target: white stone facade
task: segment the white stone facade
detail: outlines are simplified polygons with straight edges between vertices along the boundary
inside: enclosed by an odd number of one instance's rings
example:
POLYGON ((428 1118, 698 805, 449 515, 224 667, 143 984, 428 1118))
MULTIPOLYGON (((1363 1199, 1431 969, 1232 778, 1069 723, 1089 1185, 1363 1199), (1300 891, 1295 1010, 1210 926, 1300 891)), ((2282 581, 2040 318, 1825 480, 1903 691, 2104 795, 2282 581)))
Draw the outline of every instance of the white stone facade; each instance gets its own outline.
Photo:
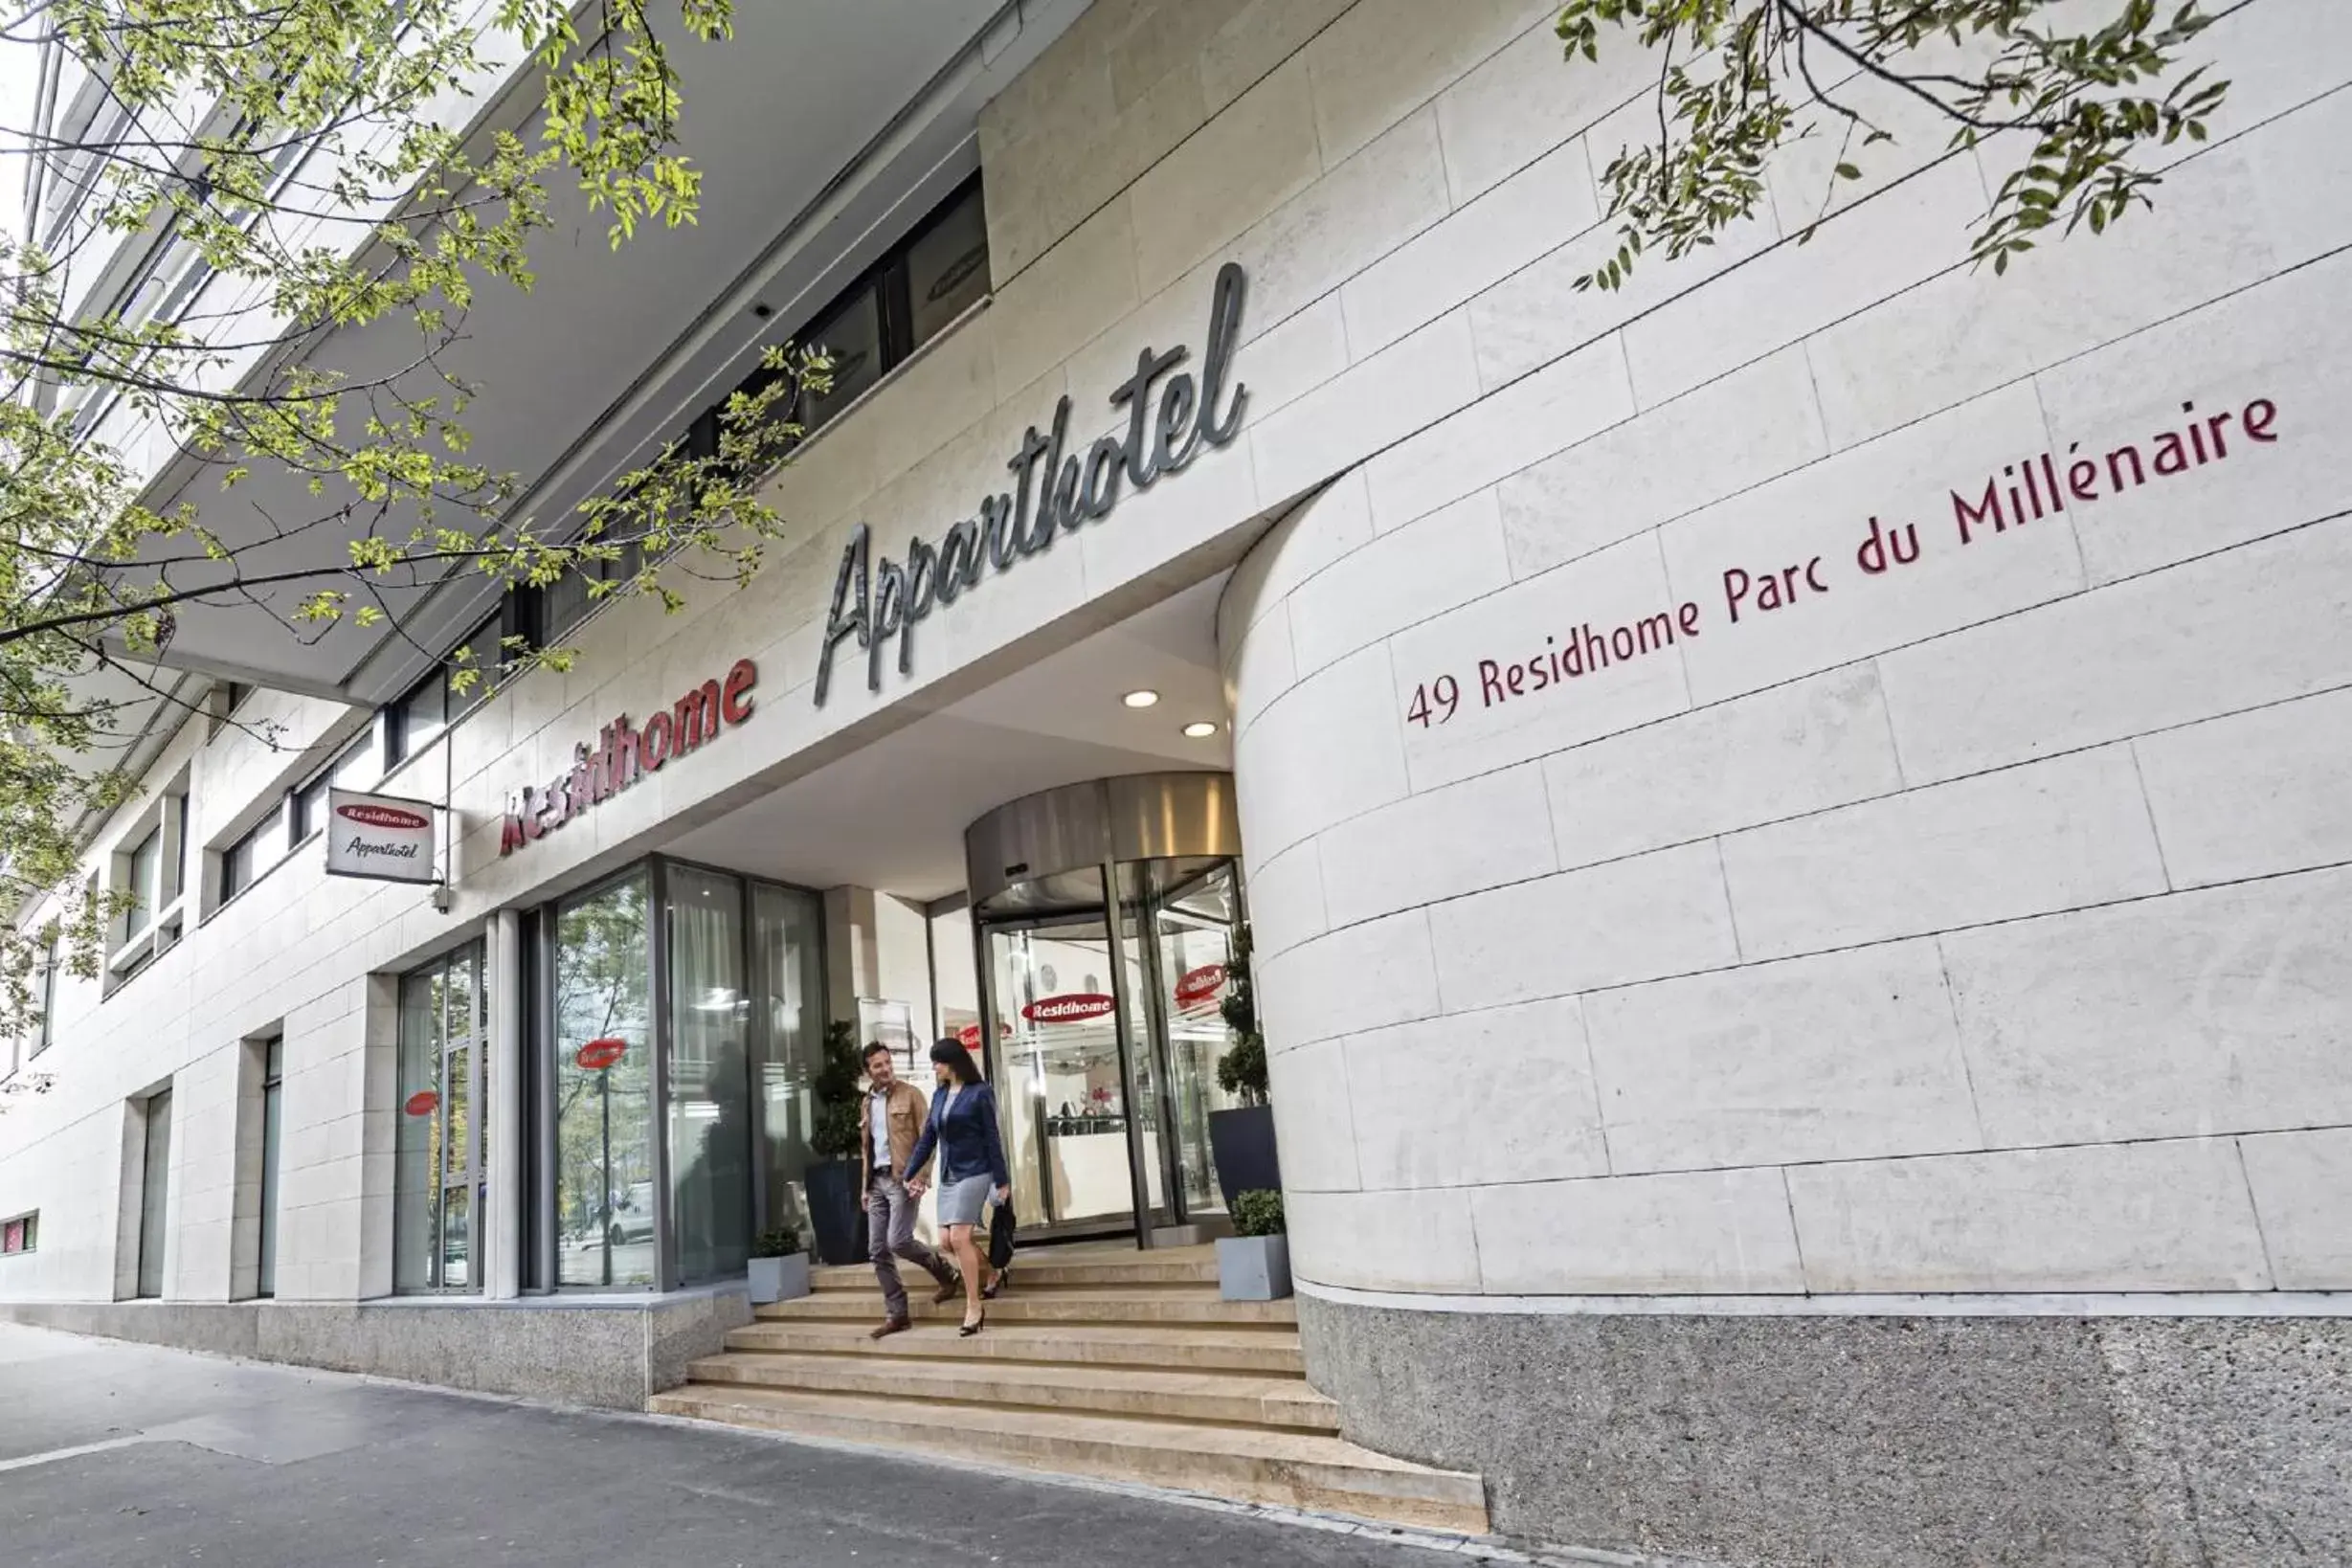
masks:
MULTIPOLYGON (((63 986, 46 1094, 0 1116, 0 1214, 41 1211, 39 1253, 0 1262, 0 1300, 111 1300, 119 1291, 126 1105, 168 1080, 176 1114, 169 1297, 229 1301, 255 1197, 237 1155, 252 1039, 286 1035, 280 1297, 343 1303, 390 1291, 391 973, 484 930, 493 913, 579 883, 1238 561, 1220 621, 1296 1271, 1309 1290, 1395 1299, 2180 1293, 2309 1311, 2352 1287, 2352 526, 2341 442, 2352 414, 2352 11, 2333 0, 2269 0, 2234 11, 2206 40, 2234 83, 2226 116, 2112 235, 2045 247, 2000 279, 1964 261, 2005 146, 1950 154, 1932 126, 1881 149, 1806 245, 1829 153, 1794 149, 1756 219, 1687 261, 1649 257, 1622 294, 1571 287, 1613 245, 1596 175, 1650 112, 1629 41, 1575 69, 1530 0, 1099 0, 982 119, 994 299, 813 443, 773 490, 800 534, 740 594, 698 588, 679 617, 629 601, 588 623, 576 667, 516 682, 382 786, 449 777, 460 826, 450 912, 414 889, 331 882, 302 854, 215 912, 114 996, 63 986), (1201 344, 1216 269, 1247 270, 1240 438, 922 624, 913 672, 870 696, 854 656, 811 701, 837 563, 856 523, 889 554, 965 517, 1064 392, 1088 440, 1125 422, 1103 399, 1147 345, 1201 344), (616 713, 646 714, 744 657, 758 661, 757 718, 512 858, 498 853, 505 798, 552 776, 616 713), (1964 533, 1955 506, 2031 461, 2035 501, 1964 533), (2228 450, 2161 474, 2162 437, 2229 413, 2228 450), (1917 560, 1869 572, 1856 556, 1872 525, 1917 531, 1917 560), (1572 678, 1551 661, 1588 625, 1612 657, 1572 678), (2119 487, 2109 464, 2130 443, 2148 477, 2119 487), (2064 511, 2042 490, 2094 468, 2064 511)), ((301 754, 188 727, 153 776, 188 769, 197 841, 214 851, 364 716, 264 693, 301 754)))

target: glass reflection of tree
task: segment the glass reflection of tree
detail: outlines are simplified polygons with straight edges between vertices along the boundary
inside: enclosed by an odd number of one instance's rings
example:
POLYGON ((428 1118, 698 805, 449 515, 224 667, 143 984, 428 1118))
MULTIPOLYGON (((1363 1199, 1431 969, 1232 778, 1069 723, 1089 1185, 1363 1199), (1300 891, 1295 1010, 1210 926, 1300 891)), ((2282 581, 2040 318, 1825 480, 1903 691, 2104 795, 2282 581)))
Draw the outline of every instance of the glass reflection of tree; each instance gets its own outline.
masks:
POLYGON ((642 1103, 629 1115, 629 1099, 643 1101, 650 1086, 651 1064, 646 1048, 649 974, 646 888, 641 879, 623 883, 564 910, 559 917, 555 980, 558 1044, 558 1210, 598 1255, 595 1279, 565 1282, 613 1285, 616 1210, 633 1185, 646 1178, 647 1113, 642 1103), (616 1064, 592 1071, 579 1065, 576 1054, 587 1042, 618 1038, 629 1047, 616 1064), (625 1099, 619 1147, 615 1144, 612 1098, 617 1093, 625 1099))

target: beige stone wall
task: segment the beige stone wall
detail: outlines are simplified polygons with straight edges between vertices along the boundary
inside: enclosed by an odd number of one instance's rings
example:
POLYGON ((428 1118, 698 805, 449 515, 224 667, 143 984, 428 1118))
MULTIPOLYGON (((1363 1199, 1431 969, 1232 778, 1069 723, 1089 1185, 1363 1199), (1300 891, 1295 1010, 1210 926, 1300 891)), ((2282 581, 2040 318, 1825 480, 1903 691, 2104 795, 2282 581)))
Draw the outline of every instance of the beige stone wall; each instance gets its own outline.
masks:
MULTIPOLYGON (((2206 813, 2154 862, 2124 807, 2229 789, 2323 802, 2325 760, 2194 723, 2324 734, 2323 713, 2260 715, 2342 668, 2326 531, 2248 543, 2326 494, 2324 467, 2277 467, 2270 492, 2036 531, 1882 620, 1862 610, 1634 681, 1591 710, 1443 748, 1404 739, 1405 673, 1469 652, 1468 627, 1549 625, 1545 594, 1596 603, 1663 593, 1733 549, 1774 561, 1868 496, 2145 420, 2189 360, 2222 391, 2256 375, 2313 420, 2333 407, 2343 217, 2342 7, 2270 0, 2217 29, 2239 86, 2223 138, 2182 164, 2159 213, 2002 282, 1954 266, 1961 228, 1985 200, 1980 167, 1908 140, 1809 248, 1791 244, 1825 182, 1814 148, 1775 169, 1770 208, 1699 258, 1649 265, 1622 296, 1569 288, 1608 246, 1594 173, 1638 125, 1644 61, 1627 48, 1566 68, 1544 5, 1409 0, 1100 0, 983 120, 996 297, 812 443, 773 487, 794 533, 741 593, 692 583, 685 614, 622 603, 588 622, 574 669, 520 680, 385 783, 391 794, 452 795, 459 819, 456 907, 437 914, 419 891, 325 880, 313 844, 108 1000, 69 987, 49 1096, 0 1117, 0 1210, 43 1209, 43 1253, 0 1268, 0 1296, 93 1297, 111 1289, 123 1097, 185 1075, 182 1118, 233 1119, 237 1042, 282 1023, 288 1045, 284 1295, 335 1300, 383 1288, 391 1101, 381 974, 480 932, 489 912, 579 882, 1241 557, 1270 515, 1341 479, 1251 562, 1226 607, 1251 873, 1280 1087, 1349 1084, 1350 1119, 1284 1131, 1307 1277, 1415 1289, 1784 1288, 1796 1274, 1782 1167, 1717 1127, 1731 1174, 1664 1170, 1697 1134, 1652 1129, 1652 1170, 1606 1165, 1596 1071, 1549 1047, 1597 1026, 1585 993, 1656 980, 1655 1017, 1766 1004, 1701 992, 1770 980, 1751 964, 1916 939, 1868 919, 1954 877, 1947 864, 1890 856, 1925 794, 1874 802, 1893 766, 1999 826, 2024 885, 2091 901, 2314 863, 2311 846, 2206 813), (1142 345, 1203 344, 1212 275, 1227 259, 1248 268, 1242 437, 922 624, 913 674, 869 695, 850 659, 822 708, 810 698, 836 565, 857 522, 891 555, 966 516, 1065 391, 1091 436, 1142 345), (747 655, 760 663, 756 718, 510 859, 498 855, 500 808, 617 714, 640 717, 747 655), (1519 1121, 1467 1131, 1406 1114, 1445 1100, 1468 1062, 1535 1080, 1519 1121), (1769 888, 1815 856, 1808 813, 1856 811, 1816 902, 1724 906, 1727 873, 1769 888), (1985 706, 1905 639, 1968 638, 1966 662, 2005 670, 2013 701, 1985 706), (2296 662, 2203 657, 2285 620, 2308 629, 2296 662), (2205 643, 2101 632, 2101 616, 2144 599, 2132 623, 2204 625, 2205 643), (1595 795, 1584 770, 1648 780, 1634 806, 1552 811, 1595 795), (1561 1242, 1568 1182, 1604 1174, 1572 1247, 1561 1242), (2069 682, 2142 670, 2127 702, 2090 700, 2069 682), (1712 762, 1725 748, 1777 761, 1735 776, 1712 762), (1675 1255, 1625 1250, 1643 1229, 1675 1237, 1675 1255), (2067 650, 2029 670, 2016 640, 2067 650)), ((2128 1156, 2201 1198, 2171 1280, 2232 1287, 2307 1279, 2245 1250, 2250 1198, 2212 1186, 2225 1156, 2268 1178, 2280 1226, 2298 1223, 2293 1194, 2339 1181, 2327 1133, 2210 1149, 2195 1138, 2128 1156)), ((176 1293, 212 1300, 231 1288, 235 1137, 186 1137, 176 1293)), ((193 762, 205 844, 305 763, 190 731, 168 764, 193 762)), ((1821 1280, 1865 1281, 1904 1198, 1889 1176, 1858 1190, 1820 1177, 1809 1198, 1850 1247, 1821 1280)), ((1856 1135, 1884 1113, 1862 1102, 1817 1124, 1811 1157, 1903 1154, 1856 1135)), ((1946 1097, 1897 1118, 1917 1145, 1983 1143, 1946 1097)), ((2071 1155, 2030 1190, 2088 1216, 2104 1180, 2071 1155)), ((1884 1070, 1947 1087, 1950 1044, 1908 1038, 1884 1070)), ((1929 932, 2033 911, 2011 894, 1952 913, 1926 906, 1929 932)), ((288 702, 296 741, 321 756, 340 712, 288 702)), ((1925 1199, 1971 1191, 1960 1164, 1925 1199)), ((1693 1083, 1725 1082, 1692 1042, 1693 1083)), ((1793 1056, 1798 1081, 1844 1066, 1793 1056)), ((1782 1032, 1820 1045, 1801 1010, 1782 1032)))
MULTIPOLYGON (((2352 1288, 2352 1073, 2337 1044, 2352 1022, 2352 838, 2341 804, 2352 745, 2352 491, 2335 451, 2352 416, 2352 196, 2341 8, 2289 0, 2238 11, 2207 36, 2234 93, 2213 142, 2179 159, 2151 215, 2033 256, 2004 279, 1966 267, 1964 236, 2003 167, 1914 133, 1799 246, 1826 184, 1822 149, 1802 148, 1771 171, 1769 209, 1710 257, 1646 263, 1622 297, 1571 290, 1610 242, 1602 227, 1529 255, 1461 208, 1338 290, 1351 370, 1259 426, 1261 451, 1315 439, 1330 398, 1384 434, 1381 447, 1252 552, 1224 601, 1240 785, 1297 1267, 1319 1286, 1485 1296, 2329 1291, 2352 1288), (2276 424, 2186 472, 1961 541, 1952 500, 2050 450, 2056 473, 2164 430, 2269 402, 2276 424), (1539 691, 1488 690, 1480 673, 1690 603, 1699 634, 1539 691), (1373 279, 1422 253, 1445 315, 1363 359, 1373 279), (1869 574, 1855 554, 1873 516, 1926 540, 1920 563, 1869 574), (1797 567, 1795 602, 1732 618, 1727 571, 1758 580, 1797 567), (1419 720, 1415 698, 1450 675, 1460 706, 1419 720)), ((1559 147, 1531 132, 1504 186, 1602 168, 1647 107, 1637 102, 1559 147)), ((1450 169, 1464 146, 1441 95, 1437 128, 1450 169)))

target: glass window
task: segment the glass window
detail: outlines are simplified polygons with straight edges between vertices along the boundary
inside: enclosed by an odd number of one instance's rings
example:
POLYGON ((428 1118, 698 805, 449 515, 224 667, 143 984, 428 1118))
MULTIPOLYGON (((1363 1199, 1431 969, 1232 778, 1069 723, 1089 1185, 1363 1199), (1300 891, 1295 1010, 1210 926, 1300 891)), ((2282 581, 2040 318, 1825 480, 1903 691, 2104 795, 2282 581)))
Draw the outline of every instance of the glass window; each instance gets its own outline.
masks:
POLYGON ((656 1282, 653 1142, 648 875, 641 870, 558 909, 556 924, 553 997, 558 1284, 578 1287, 650 1287, 656 1282))
POLYGON ((758 1029, 755 1034, 764 1145, 761 1163, 769 1222, 797 1225, 805 1239, 809 1234, 802 1176, 814 1154, 808 1143, 815 1117, 811 1086, 819 1064, 825 1023, 821 902, 818 894, 756 883, 751 889, 753 990, 758 1029))
POLYGON ((979 1025, 979 997, 971 915, 968 904, 961 896, 933 906, 929 913, 930 956, 936 1010, 931 1038, 957 1038, 977 1056, 987 1043, 979 1025))
POLYGON ((282 858, 286 850, 285 813, 282 804, 273 810, 223 851, 221 901, 235 897, 282 858))
MULTIPOLYGON (((536 640, 541 647, 553 645, 585 616, 591 607, 591 577, 583 570, 573 569, 540 590, 541 599, 540 622, 536 640)), ((594 563, 582 563, 591 571, 594 571, 594 563)))
POLYGON ((39 1012, 34 1038, 27 1058, 40 1056, 53 1042, 56 977, 59 959, 59 938, 54 935, 49 938, 40 963, 37 983, 39 998, 39 1012))
POLYGON ((667 1131, 673 1195, 672 1234, 681 1284, 695 1284, 744 1272, 751 1231, 751 1146, 749 1060, 744 1036, 751 1015, 745 988, 742 885, 734 878, 685 866, 671 866, 666 874, 669 1005, 667 1131))
POLYGON ((0 1255, 32 1252, 37 1249, 37 1212, 15 1217, 0 1224, 0 1255))
POLYGON ((394 762, 412 755, 446 728, 449 719, 448 671, 438 665, 394 705, 392 744, 394 762))
POLYGON ((990 284, 987 233, 979 188, 975 185, 948 208, 912 242, 907 254, 911 347, 918 348, 987 294, 990 284))
POLYGON ((160 899, 159 881, 162 860, 162 829, 160 824, 147 833, 131 851, 126 885, 135 901, 125 915, 125 940, 142 932, 152 919, 160 899))
POLYGON ((279 1170, 281 1136, 282 1039, 272 1039, 263 1046, 262 1112, 262 1161, 259 1192, 257 1295, 274 1297, 278 1228, 279 1170))
POLYGON ((495 687, 502 649, 501 619, 494 615, 453 649, 450 654, 392 706, 388 729, 389 761, 394 765, 414 754, 489 696, 495 687), (470 678, 461 679, 460 672, 470 672, 470 678))
POLYGON ((801 420, 810 433, 816 431, 879 380, 884 369, 882 328, 879 297, 874 287, 866 286, 805 334, 807 344, 824 348, 832 360, 832 391, 811 399, 801 420))
POLYGON ((377 782, 381 773, 376 762, 374 737, 371 731, 359 737, 336 760, 295 793, 293 812, 292 838, 297 844, 324 826, 325 803, 329 788, 364 789, 377 782))
POLYGON ((481 979, 482 949, 473 945, 401 979, 395 1092, 394 1289, 405 1293, 474 1289, 469 1221, 482 1178, 481 1131, 471 1108, 480 1101, 481 1044, 486 1033, 485 997, 481 979))
POLYGON ((149 1098, 145 1104, 143 1170, 137 1254, 136 1293, 140 1298, 159 1298, 164 1294, 168 1226, 172 1105, 171 1091, 168 1088, 149 1098))

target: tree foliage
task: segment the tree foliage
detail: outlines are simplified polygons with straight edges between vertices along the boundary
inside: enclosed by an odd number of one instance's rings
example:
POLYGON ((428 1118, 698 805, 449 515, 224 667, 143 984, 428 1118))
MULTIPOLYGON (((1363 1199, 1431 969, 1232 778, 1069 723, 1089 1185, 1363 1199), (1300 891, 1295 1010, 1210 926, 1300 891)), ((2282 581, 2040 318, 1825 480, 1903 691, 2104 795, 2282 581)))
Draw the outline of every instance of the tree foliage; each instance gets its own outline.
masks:
POLYGON ((2184 50, 2214 20, 2196 1, 2161 9, 2155 0, 2113 0, 2104 26, 2056 26, 2086 11, 2079 0, 1568 0, 1557 25, 1571 60, 1598 61, 1603 26, 1628 30, 1659 56, 1656 141, 1624 149, 1605 169, 1610 219, 1621 219, 1619 251, 1577 286, 1620 287, 1646 250, 1679 258, 1750 214, 1765 194, 1765 168, 1776 151, 1801 138, 1836 133, 1840 141, 1833 180, 1860 180, 1866 150, 1894 138, 1863 104, 1892 88, 1950 125, 1950 149, 1984 146, 2013 165, 1972 237, 1971 259, 2000 272, 2050 230, 2100 233, 2137 206, 2151 206, 2164 146, 2204 139, 2229 86, 2183 64, 2184 50))
MULTIPOLYGON (((18 918, 0 923, 0 1032, 25 1028, 51 937, 75 972, 93 976, 117 899, 74 884, 86 825, 129 798, 137 784, 118 768, 129 704, 89 695, 100 671, 169 697, 149 670, 192 605, 258 606, 303 640, 343 620, 397 626, 387 595, 472 572, 512 589, 589 576, 593 597, 645 594, 677 610, 681 577, 743 581, 777 526, 755 487, 797 439, 800 399, 828 386, 822 353, 769 348, 756 385, 725 407, 716 452, 671 447, 577 511, 537 517, 524 504, 528 480, 474 457, 468 415, 483 398, 534 396, 533 388, 472 385, 445 362, 472 316, 533 286, 530 250, 566 186, 604 223, 610 246, 697 220, 703 185, 680 140, 679 48, 718 46, 732 34, 731 0, 22 0, 0 49, 39 51, 56 101, 87 77, 102 83, 100 113, 85 122, 0 110, 0 142, 29 156, 36 221, 24 237, 0 237, 0 900, 18 918), (398 367, 371 379, 321 367, 330 338, 364 326, 406 339, 398 367), (169 297, 91 286, 131 241, 153 244, 182 286, 169 297), (237 504, 261 476, 294 475, 310 501, 294 515, 237 504), (502 126, 487 96, 519 69, 541 89, 529 117, 502 126), (148 455, 160 449, 197 478, 165 497, 148 455), (22 917, 57 892, 64 912, 34 927, 22 917)), ((461 654, 451 682, 459 689, 569 655, 510 640, 489 658, 461 654)))

